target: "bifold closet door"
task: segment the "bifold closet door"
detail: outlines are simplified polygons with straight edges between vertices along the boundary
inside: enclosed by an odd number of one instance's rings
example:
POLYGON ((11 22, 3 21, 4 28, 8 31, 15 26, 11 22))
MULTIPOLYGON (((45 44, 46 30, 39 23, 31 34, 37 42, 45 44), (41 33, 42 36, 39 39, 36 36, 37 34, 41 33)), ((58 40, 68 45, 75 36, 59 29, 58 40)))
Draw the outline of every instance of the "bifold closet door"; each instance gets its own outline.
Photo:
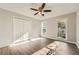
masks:
POLYGON ((27 40, 29 35, 30 26, 30 22, 26 20, 18 19, 14 18, 16 19, 13 19, 13 41, 20 40, 27 40))

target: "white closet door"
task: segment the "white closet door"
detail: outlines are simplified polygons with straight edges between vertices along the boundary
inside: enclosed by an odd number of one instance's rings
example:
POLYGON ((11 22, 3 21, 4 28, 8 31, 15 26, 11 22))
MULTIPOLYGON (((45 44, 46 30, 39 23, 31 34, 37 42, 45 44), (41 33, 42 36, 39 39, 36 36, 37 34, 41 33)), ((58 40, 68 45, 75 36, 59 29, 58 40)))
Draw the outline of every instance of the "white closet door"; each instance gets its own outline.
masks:
POLYGON ((30 27, 31 27, 30 24, 31 24, 29 20, 28 22, 27 20, 23 22, 24 26, 23 32, 24 34, 24 40, 25 40, 29 39, 30 27))
POLYGON ((14 37, 14 41, 18 40, 22 40, 24 38, 22 37, 23 33, 24 25, 22 20, 18 19, 14 19, 13 22, 13 27, 14 31, 13 29, 14 37))
POLYGON ((30 30, 29 32, 30 28, 30 22, 26 20, 18 19, 14 19, 13 22, 13 28, 14 40, 15 41, 20 40, 18 41, 27 40, 29 38, 29 34, 30 30))

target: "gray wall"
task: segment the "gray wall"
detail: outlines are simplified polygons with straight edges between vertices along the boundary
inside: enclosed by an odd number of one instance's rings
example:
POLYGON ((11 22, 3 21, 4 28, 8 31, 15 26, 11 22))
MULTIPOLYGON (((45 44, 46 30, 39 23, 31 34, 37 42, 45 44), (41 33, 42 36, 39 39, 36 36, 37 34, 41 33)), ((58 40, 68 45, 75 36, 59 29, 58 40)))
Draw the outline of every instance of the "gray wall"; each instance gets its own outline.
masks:
POLYGON ((31 26, 32 24, 31 29, 31 33, 30 36, 31 34, 30 38, 37 38, 41 36, 41 21, 33 20, 31 26))
POLYGON ((52 18, 48 19, 47 19, 43 21, 41 21, 45 24, 46 28, 46 32, 44 33, 45 34, 41 33, 41 36, 49 38, 56 39, 57 37, 57 20, 52 18))

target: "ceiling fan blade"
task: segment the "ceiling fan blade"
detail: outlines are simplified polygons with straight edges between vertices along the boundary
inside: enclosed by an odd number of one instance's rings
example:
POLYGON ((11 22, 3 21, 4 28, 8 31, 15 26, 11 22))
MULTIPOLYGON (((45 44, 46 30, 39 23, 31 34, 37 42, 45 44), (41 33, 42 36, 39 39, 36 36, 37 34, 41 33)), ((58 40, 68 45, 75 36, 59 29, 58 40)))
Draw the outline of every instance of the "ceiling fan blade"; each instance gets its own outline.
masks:
POLYGON ((38 12, 34 14, 35 15, 39 14, 38 13, 38 12))
POLYGON ((46 4, 44 2, 41 7, 43 10, 46 4))
POLYGON ((51 12, 53 10, 44 10, 44 12, 51 12))
POLYGON ((38 11, 38 10, 34 8, 30 8, 31 10, 38 11))

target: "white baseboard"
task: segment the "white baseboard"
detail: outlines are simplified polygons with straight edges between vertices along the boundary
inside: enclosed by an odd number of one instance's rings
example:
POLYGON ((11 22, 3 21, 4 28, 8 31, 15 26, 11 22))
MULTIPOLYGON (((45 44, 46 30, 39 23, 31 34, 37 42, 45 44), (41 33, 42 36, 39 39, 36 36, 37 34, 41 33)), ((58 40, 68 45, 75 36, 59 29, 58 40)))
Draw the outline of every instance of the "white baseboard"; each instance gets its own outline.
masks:
MULTIPOLYGON (((52 40, 56 40, 66 42, 74 44, 76 44, 76 42, 73 42, 65 40, 55 39, 52 40)), ((49 37, 45 37, 43 38, 47 38, 49 37)), ((51 39, 53 38, 48 38, 51 39)))
POLYGON ((74 44, 76 44, 76 42, 66 41, 66 42, 74 44))
POLYGON ((10 42, 0 42, 0 48, 8 46, 12 43, 10 42))

